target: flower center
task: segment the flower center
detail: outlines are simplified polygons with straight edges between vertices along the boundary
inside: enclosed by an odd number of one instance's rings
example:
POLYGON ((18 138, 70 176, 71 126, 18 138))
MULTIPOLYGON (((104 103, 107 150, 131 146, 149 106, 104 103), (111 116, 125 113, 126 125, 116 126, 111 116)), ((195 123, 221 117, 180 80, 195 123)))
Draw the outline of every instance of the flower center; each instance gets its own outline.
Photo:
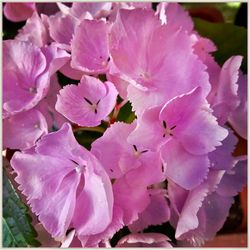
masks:
POLYGON ((163 122, 163 126, 164 130, 163 137, 165 138, 167 136, 173 136, 173 131, 176 127, 176 125, 175 125, 170 128, 168 127, 166 122, 164 120, 163 122))

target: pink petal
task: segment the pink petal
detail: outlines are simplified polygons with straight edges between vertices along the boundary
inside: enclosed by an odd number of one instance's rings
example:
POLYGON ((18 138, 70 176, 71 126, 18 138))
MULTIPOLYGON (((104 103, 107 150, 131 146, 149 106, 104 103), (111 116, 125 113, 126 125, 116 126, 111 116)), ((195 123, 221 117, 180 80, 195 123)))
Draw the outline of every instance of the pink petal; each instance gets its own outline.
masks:
POLYGON ((203 201, 208 194, 209 193, 213 192, 216 186, 220 181, 222 176, 222 173, 221 173, 217 171, 210 173, 206 181, 205 181, 199 186, 189 192, 182 209, 180 215, 177 225, 175 235, 176 239, 180 239, 184 238, 185 233, 197 228, 199 225, 199 220, 197 216, 197 214, 199 210, 203 203, 203 201))
POLYGON ((67 50, 70 50, 70 46, 73 35, 76 27, 79 22, 80 21, 76 18, 70 15, 65 15, 60 12, 59 12, 54 15, 49 17, 48 21, 49 27, 50 36, 58 43, 64 45, 67 50))
POLYGON ((172 248, 172 246, 168 241, 170 240, 166 235, 158 233, 145 233, 141 234, 130 234, 126 236, 125 236, 121 239, 119 241, 116 246, 117 247, 153 247, 159 247, 172 248))
POLYGON ((205 211, 206 219, 206 228, 204 233, 204 237, 206 240, 210 240, 214 238, 217 232, 221 229, 227 218, 229 213, 229 210, 234 201, 233 197, 224 197, 219 195, 215 193, 214 193, 210 195, 204 200, 202 209, 206 210, 205 211))
MULTIPOLYGON (((178 30, 173 27, 166 25, 160 25, 160 21, 154 16, 154 13, 148 10, 136 9, 134 10, 120 10, 119 14, 111 30, 110 48, 112 57, 115 64, 122 74, 127 76, 123 78, 128 81, 141 90, 148 90, 155 91, 160 95, 164 95, 165 101, 170 99, 177 95, 187 92, 197 86, 202 86, 204 96, 210 91, 210 85, 208 81, 208 76, 205 71, 205 67, 192 52, 193 40, 184 31, 178 30)), ((136 110, 141 107, 134 106, 136 110)), ((163 104, 159 101, 158 105, 163 104)))
POLYGON ((102 21, 92 20, 84 20, 77 26, 72 42, 72 59, 71 66, 74 68, 88 73, 95 74, 103 73, 107 71, 108 67, 109 52, 108 45, 108 31, 109 27, 106 23, 102 21))
POLYGON ((163 161, 166 166, 165 173, 167 177, 182 187, 189 190, 194 188, 198 186, 206 177, 208 173, 209 163, 208 157, 205 155, 193 155, 189 153, 183 148, 181 144, 174 140, 171 140, 164 145, 161 149, 161 156, 163 161))
POLYGON ((165 199, 166 193, 162 190, 152 190, 152 192, 150 192, 150 203, 144 211, 140 214, 139 215, 139 219, 131 224, 129 227, 130 231, 133 233, 141 231, 151 225, 160 225, 163 223, 168 221, 170 217, 170 211, 166 197, 165 199))
POLYGON ((186 11, 177 3, 167 3, 161 2, 157 7, 157 12, 155 13, 159 14, 159 18, 161 19, 162 23, 166 23, 167 25, 176 27, 177 28, 182 27, 183 30, 184 28, 187 32, 191 32, 193 29, 193 23, 192 19, 187 11, 186 11))
POLYGON ((24 21, 25 20, 32 16, 32 15, 36 8, 35 5, 37 4, 33 3, 5 3, 4 10, 4 14, 6 18, 14 22, 24 21))
POLYGON ((45 119, 43 115, 39 111, 35 109, 31 109, 31 110, 24 112, 18 114, 10 117, 3 120, 3 142, 4 148, 19 149, 23 150, 30 148, 35 145, 36 142, 40 137, 48 132, 47 124, 45 119))
MULTIPOLYGON (((79 145, 76 140, 72 131, 71 125, 68 123, 64 123, 60 130, 56 131, 57 132, 50 133, 46 136, 42 137, 37 143, 36 147, 36 151, 38 154, 49 155, 53 155, 53 156, 61 158, 62 156, 75 161, 78 162, 80 159, 79 155, 80 155, 87 160, 89 158, 88 154, 89 154, 87 150, 79 145)), ((86 164, 86 161, 82 162, 86 164)))
POLYGON ((109 194, 105 192, 110 191, 105 188, 103 181, 101 177, 95 173, 91 171, 85 171, 84 175, 85 179, 84 187, 82 191, 77 198, 76 207, 75 206, 74 216, 72 220, 72 226, 77 230, 77 235, 81 236, 90 235, 94 235, 103 232, 107 227, 110 223, 112 218, 113 202, 113 197, 109 197, 112 199, 107 199, 109 194))
MULTIPOLYGON (((82 247, 98 247, 98 244, 102 241, 107 241, 111 239, 115 233, 119 231, 124 225, 123 220, 123 213, 121 209, 115 204, 114 203, 113 210, 113 215, 111 223, 109 225, 103 232, 98 234, 85 237, 80 237, 80 238, 82 241, 82 247)), ((73 247, 72 244, 71 247, 73 247)))
POLYGON ((129 165, 124 166, 125 159, 129 158, 130 160, 133 153, 133 146, 127 143, 127 137, 135 127, 135 123, 129 124, 122 123, 120 122, 116 122, 109 127, 105 132, 103 136, 93 142, 92 145, 91 151, 99 160, 102 164, 108 174, 109 174, 110 178, 118 178, 122 177, 124 173, 125 173, 133 167, 137 167, 141 164, 136 161, 134 156, 134 161, 133 165, 129 165))
POLYGON ((218 117, 219 123, 223 125, 227 120, 231 112, 234 111, 239 104, 240 101, 237 95, 238 85, 237 83, 239 75, 239 70, 242 60, 242 56, 233 56, 226 61, 222 67, 219 77, 219 82, 217 86, 213 86, 213 88, 210 94, 210 102, 215 112, 215 116, 218 117), (211 100, 211 96, 214 98, 211 100))
POLYGON ((27 20, 25 25, 20 31, 19 29, 18 35, 14 38, 22 41, 28 41, 39 47, 41 47, 45 46, 48 42, 49 38, 48 35, 48 31, 42 20, 37 13, 38 12, 33 12, 33 15, 28 19, 27 20))
POLYGON ((88 12, 94 17, 96 18, 100 17, 111 10, 112 4, 111 2, 92 2, 94 3, 88 2, 83 3, 79 2, 73 2, 71 10, 70 10, 72 15, 76 16, 78 18, 82 17, 83 13, 88 12))
POLYGON ((240 100, 240 104, 237 107, 231 114, 229 117, 229 121, 232 126, 241 137, 247 140, 247 109, 248 105, 247 98, 247 75, 240 74, 239 77, 238 84, 239 86, 237 95, 240 100))
POLYGON ((222 145, 216 148, 217 149, 210 153, 209 154, 209 158, 211 165, 211 169, 220 170, 227 170, 231 168, 233 166, 234 162, 233 152, 234 152, 236 145, 238 141, 237 137, 234 135, 232 130, 228 128, 227 128, 229 133, 227 137, 222 141, 222 145))
POLYGON ((63 123, 67 121, 66 118, 59 113, 55 110, 55 106, 57 98, 57 96, 56 96, 61 88, 58 82, 56 75, 53 75, 50 80, 50 87, 48 92, 46 96, 39 103, 36 108, 41 112, 46 119, 48 125, 49 131, 54 131, 52 130, 59 129, 63 124, 63 123))
POLYGON ((56 105, 56 110, 65 116, 69 120, 82 126, 97 126, 102 122, 100 121, 107 117, 114 107, 116 102, 117 92, 114 86, 111 82, 107 82, 103 83, 99 80, 93 77, 88 76, 84 76, 78 86, 74 85, 68 85, 63 88, 60 92, 56 105))
POLYGON ((138 186, 135 190, 134 185, 132 188, 125 179, 126 178, 119 178, 121 179, 117 179, 113 185, 113 189, 115 204, 120 207, 123 211, 123 220, 126 225, 129 224, 138 219, 138 214, 142 212, 148 205, 150 201, 148 192, 146 186, 138 186))
POLYGON ((67 77, 75 80, 80 80, 83 76, 83 72, 79 70, 73 69, 71 66, 71 60, 69 60, 61 69, 60 67, 60 72, 67 77))
POLYGON ((79 176, 76 174, 67 175, 73 170, 73 163, 64 159, 56 158, 49 156, 44 156, 33 154, 28 154, 16 152, 11 161, 12 166, 17 173, 16 181, 20 184, 20 190, 27 196, 33 212, 39 215, 39 219, 50 234, 54 237, 60 237, 64 236, 72 218, 75 205, 75 195, 77 186, 79 181, 79 176), (54 176, 58 177, 55 180, 54 176))
POLYGON ((69 61, 70 57, 70 53, 69 55, 65 50, 55 47, 57 46, 51 45, 50 46, 42 48, 42 52, 43 52, 46 58, 47 64, 47 69, 49 73, 50 77, 52 75, 58 70, 65 64, 69 61))
POLYGON ((166 141, 163 137, 163 129, 162 125, 159 120, 159 116, 161 108, 159 107, 152 107, 154 108, 147 109, 138 120, 136 128, 134 129, 128 137, 128 142, 132 144, 136 144, 152 150, 156 150, 160 147, 162 143, 166 141))
POLYGON ((160 115, 160 119, 165 121, 169 128, 176 126, 172 131, 173 137, 177 139, 182 145, 186 150, 192 154, 200 155, 205 154, 214 150, 216 146, 220 146, 222 141, 228 134, 227 130, 219 126, 217 122, 215 117, 212 115, 212 111, 209 107, 207 103, 202 97, 201 87, 199 87, 184 95, 180 96, 174 98, 164 105, 161 111, 160 115))
POLYGON ((218 186, 218 189, 216 190, 219 195, 228 197, 232 196, 236 196, 243 188, 247 183, 247 161, 248 160, 245 159, 241 160, 236 160, 235 165, 232 169, 227 170, 218 186))
POLYGON ((6 40, 3 44, 3 52, 4 50, 3 59, 4 64, 3 69, 3 116, 6 117, 17 113, 26 110, 30 109, 36 105, 42 98, 44 96, 49 84, 48 78, 47 74, 41 75, 44 71, 46 67, 46 59, 44 55, 40 49, 27 42, 23 42, 14 40, 6 40))

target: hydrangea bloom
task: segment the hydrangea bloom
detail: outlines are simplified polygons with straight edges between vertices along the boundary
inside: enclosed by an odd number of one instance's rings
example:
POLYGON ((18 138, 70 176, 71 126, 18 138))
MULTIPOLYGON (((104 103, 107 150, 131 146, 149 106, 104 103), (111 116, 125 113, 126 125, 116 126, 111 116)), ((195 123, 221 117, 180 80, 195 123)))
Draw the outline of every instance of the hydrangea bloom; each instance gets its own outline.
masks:
POLYGON ((3 137, 4 149, 16 151, 10 161, 20 190, 27 198, 27 202, 47 232, 64 247, 157 247, 200 246, 207 240, 212 239, 224 224, 235 196, 240 192, 246 183, 247 156, 235 156, 235 150, 240 136, 247 140, 247 75, 241 71, 243 56, 233 55, 220 66, 212 55, 218 49, 212 41, 196 32, 192 18, 178 3, 159 3, 155 12, 149 3, 92 3, 35 3, 5 3, 4 16, 13 21, 27 20, 13 40, 3 41, 3 137), (162 234, 153 232, 153 225, 165 230, 162 234), (173 229, 174 236, 167 231, 165 225, 173 229), (77 143, 88 146, 89 151, 77 143))

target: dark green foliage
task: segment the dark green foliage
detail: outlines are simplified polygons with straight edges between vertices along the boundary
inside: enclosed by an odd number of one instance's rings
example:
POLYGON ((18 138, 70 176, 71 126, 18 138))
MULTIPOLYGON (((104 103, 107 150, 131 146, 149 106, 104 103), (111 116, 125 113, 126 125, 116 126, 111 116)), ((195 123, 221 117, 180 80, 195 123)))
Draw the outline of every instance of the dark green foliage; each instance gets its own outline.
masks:
POLYGON ((132 111, 132 107, 130 102, 127 102, 120 110, 118 115, 117 117, 117 121, 122 121, 128 123, 132 123, 133 121, 136 117, 135 113, 133 112, 132 111))
POLYGON ((240 27, 232 24, 226 23, 213 23, 202 20, 198 18, 194 18, 195 29, 199 32, 199 34, 203 36, 211 39, 216 45, 218 49, 214 54, 216 60, 221 66, 229 57, 236 55, 241 55, 244 57, 241 69, 245 72, 247 71, 247 31, 244 27, 240 27))
POLYGON ((40 243, 36 240, 37 234, 32 225, 31 224, 31 218, 28 214, 28 210, 27 206, 23 204, 14 189, 5 172, 3 172, 3 220, 2 218, 3 226, 3 247, 21 247, 40 246, 40 243))

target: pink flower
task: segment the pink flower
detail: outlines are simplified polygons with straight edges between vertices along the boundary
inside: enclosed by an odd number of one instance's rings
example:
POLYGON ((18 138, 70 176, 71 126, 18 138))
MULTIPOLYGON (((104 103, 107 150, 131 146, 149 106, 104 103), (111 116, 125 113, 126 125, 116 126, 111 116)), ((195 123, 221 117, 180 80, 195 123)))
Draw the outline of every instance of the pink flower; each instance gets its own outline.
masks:
POLYGON ((55 108, 59 112, 71 121, 81 126, 86 126, 90 127, 99 125, 103 119, 105 119, 115 106, 117 94, 117 91, 114 86, 111 82, 107 82, 103 83, 96 78, 88 76, 83 76, 80 83, 76 86, 77 85, 68 85, 62 89, 59 93, 55 108))
POLYGON ((27 198, 33 212, 38 215, 39 219, 47 231, 55 238, 63 238, 70 226, 75 227, 77 236, 85 236, 100 233, 105 230, 111 221, 113 206, 113 197, 110 180, 100 164, 94 156, 76 142, 69 124, 64 124, 59 131, 43 136, 33 149, 25 152, 16 152, 11 161, 11 165, 17 174, 16 180, 20 185, 20 189, 27 198))

